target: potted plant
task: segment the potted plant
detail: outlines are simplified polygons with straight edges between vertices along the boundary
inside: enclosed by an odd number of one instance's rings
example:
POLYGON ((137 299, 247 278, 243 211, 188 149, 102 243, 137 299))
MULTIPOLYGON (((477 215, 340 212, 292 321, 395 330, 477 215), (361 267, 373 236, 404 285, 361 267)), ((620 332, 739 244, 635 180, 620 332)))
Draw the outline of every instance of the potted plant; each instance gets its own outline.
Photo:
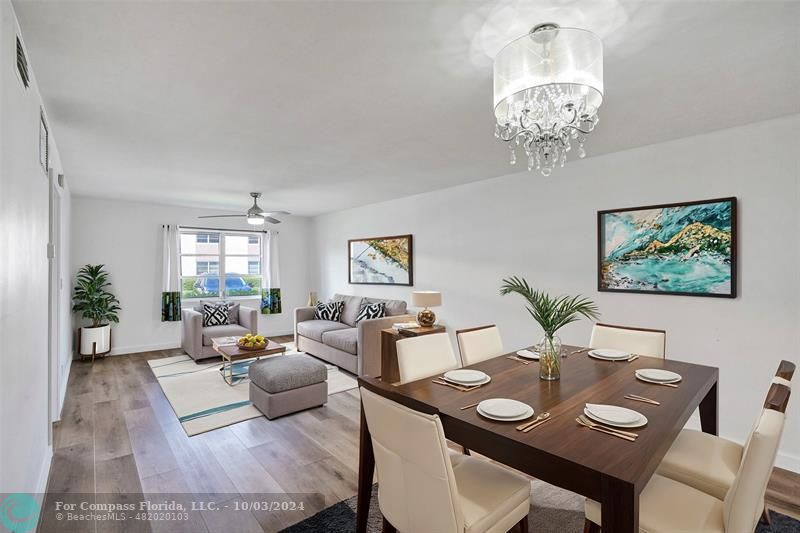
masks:
POLYGON ((540 378, 544 380, 560 380, 560 364, 561 342, 556 333, 561 327, 578 320, 580 315, 590 319, 595 319, 599 317, 599 310, 594 302, 580 295, 572 297, 567 296, 553 297, 546 293, 533 290, 524 278, 514 277, 502 280, 501 295, 513 293, 519 294, 528 301, 526 308, 529 313, 544 331, 544 336, 539 346, 540 378))
POLYGON ((119 323, 118 312, 120 308, 118 299, 106 289, 112 284, 108 280, 108 274, 104 269, 104 265, 86 265, 78 271, 76 285, 74 289, 73 304, 73 311, 81 313, 82 318, 90 320, 92 325, 80 328, 80 342, 79 351, 81 355, 93 355, 106 353, 110 351, 110 323, 119 323))

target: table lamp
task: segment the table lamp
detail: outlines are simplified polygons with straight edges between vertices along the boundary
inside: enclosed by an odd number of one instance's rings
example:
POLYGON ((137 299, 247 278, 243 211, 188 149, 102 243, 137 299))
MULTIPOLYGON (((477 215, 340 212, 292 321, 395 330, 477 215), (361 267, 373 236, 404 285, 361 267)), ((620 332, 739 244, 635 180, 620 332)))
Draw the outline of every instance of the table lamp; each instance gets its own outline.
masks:
POLYGON ((418 312, 416 319, 418 324, 423 327, 429 327, 433 326, 436 320, 436 314, 428 308, 433 307, 441 306, 442 300, 440 291, 412 291, 412 305, 415 307, 423 307, 424 309, 418 312))

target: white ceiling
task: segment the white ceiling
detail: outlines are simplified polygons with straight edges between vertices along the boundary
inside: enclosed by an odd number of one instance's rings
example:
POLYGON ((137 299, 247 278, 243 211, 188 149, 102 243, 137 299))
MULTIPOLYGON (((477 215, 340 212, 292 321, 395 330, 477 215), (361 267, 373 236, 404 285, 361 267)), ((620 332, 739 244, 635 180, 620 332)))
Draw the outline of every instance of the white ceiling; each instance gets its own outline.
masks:
POLYGON ((417 1, 168 2, 14 1, 14 5, 70 184, 77 194, 210 207, 247 208, 249 190, 264 191, 262 206, 310 215, 511 173, 505 146, 493 139, 491 57, 498 47, 542 20, 581 26, 601 34, 605 45, 605 98, 599 126, 586 145, 591 156, 799 112, 800 2, 654 1, 583 0, 465 2, 417 1))

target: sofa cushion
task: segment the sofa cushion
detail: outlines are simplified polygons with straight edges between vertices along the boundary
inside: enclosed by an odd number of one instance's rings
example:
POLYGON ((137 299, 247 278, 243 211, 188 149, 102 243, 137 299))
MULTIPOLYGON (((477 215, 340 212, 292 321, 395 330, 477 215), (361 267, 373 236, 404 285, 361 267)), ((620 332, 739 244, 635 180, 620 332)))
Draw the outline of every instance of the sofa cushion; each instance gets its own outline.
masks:
POLYGON ((354 355, 357 355, 357 342, 358 328, 348 328, 346 329, 335 330, 324 332, 322 335, 322 342, 327 345, 354 355))
POLYGON ((335 294, 332 299, 332 301, 344 301, 344 308, 339 320, 343 323, 351 327, 355 327, 358 315, 361 309, 363 298, 358 296, 335 294))
POLYGON ((305 354, 293 354, 270 357, 256 362, 249 366, 249 377, 252 383, 271 394, 292 390, 326 381, 327 377, 327 369, 325 364, 305 354))
POLYGON ((385 316, 393 316, 402 315, 407 313, 407 302, 400 300, 392 300, 373 298, 364 298, 369 303, 374 303, 385 302, 385 316))
POLYGON ((300 335, 323 343, 322 337, 325 332, 334 330, 349 329, 349 327, 341 322, 325 320, 310 320, 297 323, 297 331, 300 335))
POLYGON ((229 325, 210 326, 202 328, 202 337, 204 346, 212 346, 212 338, 232 336, 243 336, 251 331, 242 326, 234 324, 227 324, 229 325))

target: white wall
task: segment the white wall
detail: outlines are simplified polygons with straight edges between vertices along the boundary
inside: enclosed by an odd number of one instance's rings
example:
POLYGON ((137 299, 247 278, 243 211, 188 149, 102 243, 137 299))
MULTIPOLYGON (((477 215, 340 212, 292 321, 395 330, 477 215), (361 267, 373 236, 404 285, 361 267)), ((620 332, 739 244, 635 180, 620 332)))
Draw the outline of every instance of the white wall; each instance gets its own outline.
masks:
MULTIPOLYGON (((521 274, 537 287, 554 293, 580 293, 596 299, 603 313, 603 322, 664 328, 668 331, 668 357, 720 367, 721 435, 740 441, 746 437, 762 403, 771 376, 781 358, 797 361, 800 342, 800 237, 800 173, 798 169, 800 115, 569 163, 548 179, 536 173, 523 173, 326 215, 314 218, 318 271, 312 288, 324 299, 336 292, 408 299, 412 288, 347 285, 347 238, 413 233, 415 289, 442 290, 444 305, 435 311, 443 323, 452 329, 490 323, 498 324, 509 350, 539 341, 541 331, 524 310, 519 297, 498 295, 501 278, 521 274), (740 296, 734 300, 678 296, 599 293, 596 289, 596 210, 702 199, 725 196, 739 197, 739 236, 740 296)), ((791 401, 779 464, 800 472, 800 399, 791 401)), ((592 326, 584 320, 563 330, 562 340, 585 346, 592 326)))
MULTIPOLYGON (((88 263, 103 263, 110 273, 113 292, 121 301, 120 323, 113 326, 112 354, 119 354, 178 347, 181 338, 180 322, 161 322, 162 242, 161 224, 166 224, 233 229, 253 229, 243 220, 227 221, 223 219, 203 220, 196 218, 201 215, 230 213, 210 210, 175 207, 162 205, 74 196, 72 208, 72 283, 78 269, 88 263)), ((271 335, 291 334, 293 327, 292 308, 306 304, 308 298, 309 260, 308 254, 310 221, 307 217, 283 216, 281 225, 269 226, 279 232, 280 254, 280 270, 283 311, 281 315, 259 315, 259 332, 271 335)), ((241 305, 258 307, 259 300, 243 300, 241 305)))
MULTIPOLYGON (((45 489, 52 451, 48 438, 49 400, 48 385, 48 261, 47 256, 48 230, 48 178, 38 159, 39 119, 42 103, 29 58, 31 84, 26 91, 16 75, 15 35, 19 35, 19 29, 10 1, 2 0, 0 4, 0 130, 0 248, 4 252, 0 264, 0 381, 0 492, 41 492, 45 489)), ((57 174, 62 171, 52 125, 50 131, 51 165, 57 174)), ((69 190, 60 192, 66 200, 67 225, 69 209, 69 190)), ((60 344, 68 343, 68 334, 60 344)), ((68 363, 62 368, 68 373, 68 363)))

